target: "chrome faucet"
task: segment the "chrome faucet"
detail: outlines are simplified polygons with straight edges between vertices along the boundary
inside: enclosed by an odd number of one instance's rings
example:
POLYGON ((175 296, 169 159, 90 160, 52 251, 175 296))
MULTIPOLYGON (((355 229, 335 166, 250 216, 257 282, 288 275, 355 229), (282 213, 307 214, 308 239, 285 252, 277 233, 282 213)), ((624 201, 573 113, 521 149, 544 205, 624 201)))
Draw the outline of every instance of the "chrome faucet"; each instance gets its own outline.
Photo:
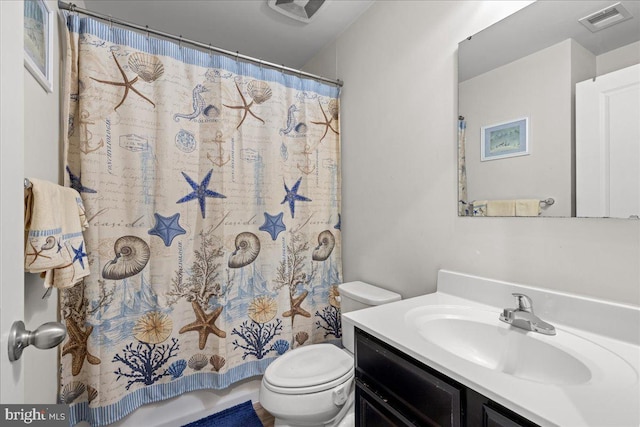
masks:
POLYGON ((518 293, 511 294, 516 298, 516 302, 517 308, 505 308, 499 318, 502 321, 516 327, 535 332, 541 333, 547 335, 556 335, 555 327, 546 322, 543 321, 533 313, 533 308, 531 299, 526 295, 518 293))

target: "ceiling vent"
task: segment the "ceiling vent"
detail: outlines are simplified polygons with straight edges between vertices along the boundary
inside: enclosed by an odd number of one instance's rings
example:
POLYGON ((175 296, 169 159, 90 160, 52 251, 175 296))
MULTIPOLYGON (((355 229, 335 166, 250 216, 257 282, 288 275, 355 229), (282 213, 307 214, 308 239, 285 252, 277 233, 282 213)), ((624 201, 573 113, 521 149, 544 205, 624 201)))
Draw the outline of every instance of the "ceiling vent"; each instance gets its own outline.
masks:
POLYGON ((323 4, 324 4, 325 0, 268 0, 268 4, 271 8, 284 15, 296 20, 306 23, 310 22, 323 4))
POLYGON ((580 19, 579 22, 593 32, 596 32, 621 22, 632 18, 631 13, 619 2, 580 19))

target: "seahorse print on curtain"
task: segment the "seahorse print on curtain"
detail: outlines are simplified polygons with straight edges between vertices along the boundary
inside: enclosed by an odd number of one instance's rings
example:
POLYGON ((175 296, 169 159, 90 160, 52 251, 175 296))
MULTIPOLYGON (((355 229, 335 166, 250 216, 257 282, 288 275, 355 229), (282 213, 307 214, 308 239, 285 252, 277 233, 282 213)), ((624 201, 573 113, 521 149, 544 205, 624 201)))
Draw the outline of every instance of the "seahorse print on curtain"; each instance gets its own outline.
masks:
POLYGON ((69 404, 72 424, 85 420, 94 426, 109 425, 144 404, 177 396, 196 389, 225 388, 243 379, 261 374, 275 358, 297 347, 323 341, 340 343, 341 331, 337 285, 341 281, 340 158, 339 90, 335 87, 161 40, 67 13, 66 116, 64 159, 67 185, 76 188, 82 195, 90 225, 85 235, 87 257, 92 273, 83 283, 60 293, 60 313, 69 333, 61 348, 60 401, 69 404))

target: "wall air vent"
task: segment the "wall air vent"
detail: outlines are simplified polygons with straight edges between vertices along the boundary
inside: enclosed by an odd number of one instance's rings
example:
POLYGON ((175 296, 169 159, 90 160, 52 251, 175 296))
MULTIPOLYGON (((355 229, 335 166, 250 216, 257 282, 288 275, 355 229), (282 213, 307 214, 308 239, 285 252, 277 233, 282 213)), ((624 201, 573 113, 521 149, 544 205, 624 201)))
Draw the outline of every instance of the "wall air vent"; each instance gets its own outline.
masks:
POLYGON ((631 13, 619 2, 605 8, 580 19, 579 22, 593 32, 596 32, 621 22, 632 18, 631 13))
POLYGON ((268 4, 271 8, 284 15, 296 20, 306 23, 310 22, 323 4, 324 4, 325 0, 268 0, 268 4))

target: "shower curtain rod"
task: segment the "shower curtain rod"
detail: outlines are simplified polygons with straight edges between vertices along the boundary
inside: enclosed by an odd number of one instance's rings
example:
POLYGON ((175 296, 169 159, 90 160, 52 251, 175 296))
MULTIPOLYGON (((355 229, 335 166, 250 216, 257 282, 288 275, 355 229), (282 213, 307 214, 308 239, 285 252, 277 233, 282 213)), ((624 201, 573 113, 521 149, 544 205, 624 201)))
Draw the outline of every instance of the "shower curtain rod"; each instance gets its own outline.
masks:
POLYGON ((339 87, 343 87, 343 82, 339 79, 334 80, 281 65, 265 61, 235 52, 230 51, 208 44, 203 43, 160 31, 152 29, 147 26, 143 26, 85 9, 77 7, 74 3, 68 3, 58 0, 58 8, 82 14, 106 21, 111 24, 115 24, 135 29, 148 34, 152 34, 181 43, 186 43, 204 49, 215 52, 238 59, 290 73, 296 75, 303 76, 335 85, 339 87))

